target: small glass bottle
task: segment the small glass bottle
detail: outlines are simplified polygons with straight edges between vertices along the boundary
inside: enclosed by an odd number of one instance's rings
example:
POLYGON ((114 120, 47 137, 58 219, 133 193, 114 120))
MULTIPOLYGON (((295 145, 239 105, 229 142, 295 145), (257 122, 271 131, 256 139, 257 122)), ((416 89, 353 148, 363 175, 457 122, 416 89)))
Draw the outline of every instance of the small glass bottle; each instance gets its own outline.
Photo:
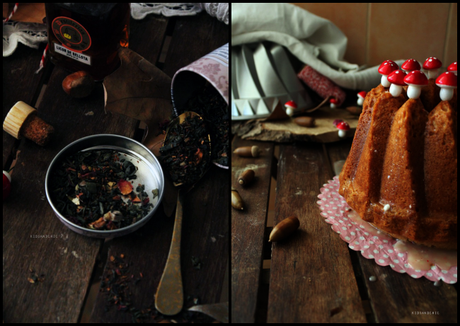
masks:
POLYGON ((51 62, 64 67, 72 71, 86 71, 96 80, 101 80, 115 70, 120 64, 118 53, 119 46, 128 47, 129 41, 130 3, 45 3, 48 29, 49 54, 51 62))

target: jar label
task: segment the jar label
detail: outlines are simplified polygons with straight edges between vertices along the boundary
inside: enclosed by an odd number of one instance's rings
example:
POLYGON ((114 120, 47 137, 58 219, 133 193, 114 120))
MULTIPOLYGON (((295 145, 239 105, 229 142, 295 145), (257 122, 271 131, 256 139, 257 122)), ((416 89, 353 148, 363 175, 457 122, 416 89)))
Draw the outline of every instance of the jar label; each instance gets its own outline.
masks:
POLYGON ((89 34, 85 28, 81 24, 76 21, 72 19, 67 17, 59 16, 54 19, 51 25, 54 34, 64 47, 73 51, 80 53, 87 50, 91 47, 91 38, 89 34))
POLYGON ((65 56, 88 65, 91 65, 91 57, 87 55, 85 55, 81 53, 70 50, 56 43, 54 43, 54 48, 55 52, 65 56))

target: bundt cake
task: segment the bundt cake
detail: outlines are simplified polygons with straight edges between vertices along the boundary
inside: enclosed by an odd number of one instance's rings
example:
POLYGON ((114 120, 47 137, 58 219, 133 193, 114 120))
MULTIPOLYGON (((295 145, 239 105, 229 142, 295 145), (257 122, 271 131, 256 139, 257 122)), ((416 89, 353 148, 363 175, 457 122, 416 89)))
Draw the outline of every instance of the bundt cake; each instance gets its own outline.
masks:
MULTIPOLYGON (((394 237, 429 246, 446 249, 457 249, 457 117, 456 88, 452 99, 441 101, 439 97, 439 88, 434 80, 427 80, 420 98, 408 98, 407 86, 396 98, 381 84, 367 93, 349 154, 339 177, 340 185, 339 192, 362 219, 394 237)), ((405 77, 405 82, 412 72, 405 77)))

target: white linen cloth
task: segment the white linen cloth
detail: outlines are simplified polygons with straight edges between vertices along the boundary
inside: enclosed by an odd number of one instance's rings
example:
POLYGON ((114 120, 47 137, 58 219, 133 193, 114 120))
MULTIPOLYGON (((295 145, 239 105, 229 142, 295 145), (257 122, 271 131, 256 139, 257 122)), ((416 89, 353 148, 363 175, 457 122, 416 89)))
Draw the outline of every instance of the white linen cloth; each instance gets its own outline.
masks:
MULTIPOLYGON (((231 22, 232 32, 232 46, 257 42, 270 41, 284 46, 303 63, 307 64, 324 76, 330 79, 339 86, 350 89, 367 91, 378 85, 381 77, 377 70, 378 66, 362 70, 357 64, 349 63, 343 59, 347 46, 347 38, 343 32, 330 21, 315 15, 295 5, 284 3, 233 3, 231 8, 232 12, 231 22)), ((398 61, 399 66, 404 61, 398 61)))

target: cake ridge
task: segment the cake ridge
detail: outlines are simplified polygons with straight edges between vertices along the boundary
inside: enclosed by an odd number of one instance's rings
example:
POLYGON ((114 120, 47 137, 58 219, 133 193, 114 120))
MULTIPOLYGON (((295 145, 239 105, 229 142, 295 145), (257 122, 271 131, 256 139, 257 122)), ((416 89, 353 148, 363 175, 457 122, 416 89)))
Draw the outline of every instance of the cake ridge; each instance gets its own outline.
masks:
MULTIPOLYGON (((389 89, 380 85, 367 93, 348 157, 339 176, 340 185, 339 192, 353 209, 365 220, 394 237, 430 246, 449 249, 457 249, 457 126, 456 89, 451 100, 438 101, 432 90, 425 91, 425 98, 407 99, 406 87, 397 98, 390 94, 389 89)), ((436 91, 436 86, 430 79, 429 83, 436 91)))

